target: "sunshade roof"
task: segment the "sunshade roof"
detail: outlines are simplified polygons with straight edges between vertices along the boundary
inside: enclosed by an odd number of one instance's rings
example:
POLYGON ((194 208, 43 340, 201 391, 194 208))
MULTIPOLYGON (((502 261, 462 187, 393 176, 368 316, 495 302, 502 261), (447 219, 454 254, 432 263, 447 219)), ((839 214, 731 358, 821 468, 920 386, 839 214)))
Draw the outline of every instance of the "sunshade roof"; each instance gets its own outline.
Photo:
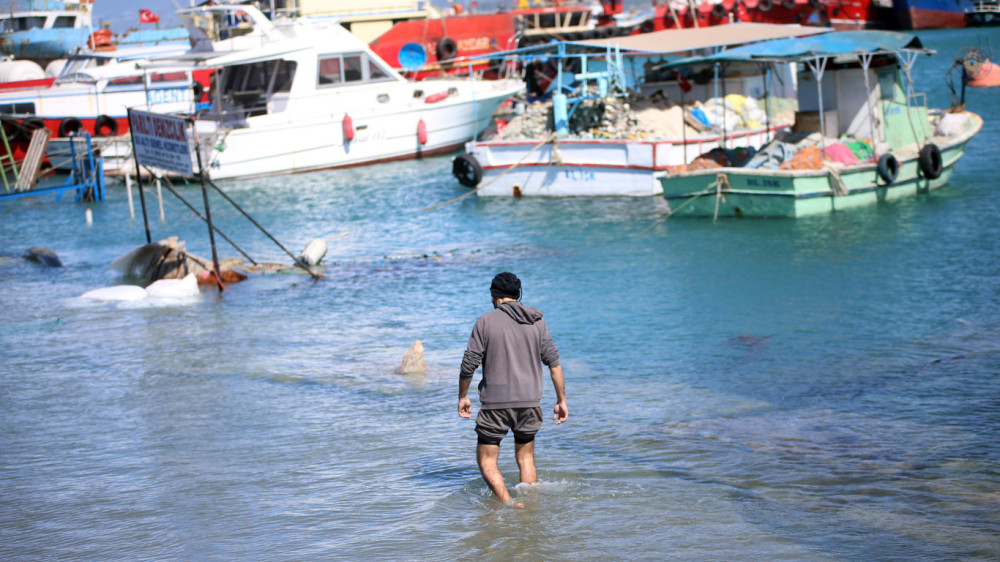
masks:
POLYGON ((735 47, 715 54, 672 61, 669 65, 676 66, 695 63, 723 61, 791 61, 843 55, 887 54, 905 50, 931 54, 931 50, 925 49, 919 39, 914 35, 907 33, 884 31, 841 31, 812 36, 782 39, 735 47))
POLYGON ((808 36, 828 32, 830 28, 794 25, 780 25, 744 22, 724 25, 674 30, 667 30, 636 35, 580 41, 575 43, 599 47, 618 46, 623 50, 656 53, 675 53, 707 48, 734 45, 769 40, 808 36))

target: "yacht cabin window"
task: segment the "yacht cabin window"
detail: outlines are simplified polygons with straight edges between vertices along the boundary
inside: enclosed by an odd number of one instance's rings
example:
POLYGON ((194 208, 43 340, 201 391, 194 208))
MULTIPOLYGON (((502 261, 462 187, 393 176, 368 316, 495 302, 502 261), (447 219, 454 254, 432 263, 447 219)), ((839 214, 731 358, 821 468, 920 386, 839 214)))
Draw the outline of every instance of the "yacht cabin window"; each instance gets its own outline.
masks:
POLYGON ((352 53, 348 54, 338 54, 320 55, 318 63, 318 75, 317 82, 320 87, 333 86, 390 80, 391 76, 388 71, 366 53, 352 53))

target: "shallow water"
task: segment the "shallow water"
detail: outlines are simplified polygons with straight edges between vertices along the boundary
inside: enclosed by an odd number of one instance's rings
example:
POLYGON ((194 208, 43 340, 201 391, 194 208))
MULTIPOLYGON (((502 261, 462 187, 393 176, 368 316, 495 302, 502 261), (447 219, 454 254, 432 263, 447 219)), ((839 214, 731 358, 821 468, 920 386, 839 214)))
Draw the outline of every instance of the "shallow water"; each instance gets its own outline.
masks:
MULTIPOLYGON (((91 558, 230 559, 384 558, 595 559, 923 559, 1000 557, 1000 270, 993 148, 1000 143, 995 92, 969 91, 969 107, 987 120, 946 188, 927 196, 829 216, 795 220, 665 220, 662 200, 465 200, 430 213, 418 210, 464 193, 450 175, 447 158, 222 185, 293 252, 317 236, 332 236, 325 278, 315 283, 300 273, 256 275, 224 292, 181 303, 87 303, 77 297, 88 290, 122 282, 106 265, 145 240, 141 219, 130 220, 124 189, 117 185, 86 226, 83 205, 38 198, 4 203, 0 218, 0 558, 11 559, 91 558), (489 308, 488 281, 501 270, 515 271, 524 281, 524 301, 544 311, 566 367, 570 419, 557 428, 549 421, 536 443, 541 484, 512 488, 524 509, 507 509, 493 500, 475 468, 473 423, 455 414, 458 364, 474 319, 489 308), (427 350, 426 376, 394 374, 407 346, 419 338, 427 350), (54 249, 67 266, 53 271, 16 257, 34 244, 54 249)), ((969 30, 920 33, 941 54, 918 61, 914 76, 935 107, 949 103, 942 77, 958 47, 976 41, 969 30)), ((210 256, 205 226, 167 195, 165 223, 151 213, 152 237, 179 236, 195 254, 210 256)), ((215 198, 212 218, 252 256, 281 261, 283 253, 215 198)), ((501 467, 511 488, 518 475, 509 438, 502 446, 501 467)), ((191 185, 181 189, 194 202, 202 195, 191 185)), ((239 255, 219 241, 222 257, 239 255)), ((553 407, 549 383, 542 407, 553 407)))

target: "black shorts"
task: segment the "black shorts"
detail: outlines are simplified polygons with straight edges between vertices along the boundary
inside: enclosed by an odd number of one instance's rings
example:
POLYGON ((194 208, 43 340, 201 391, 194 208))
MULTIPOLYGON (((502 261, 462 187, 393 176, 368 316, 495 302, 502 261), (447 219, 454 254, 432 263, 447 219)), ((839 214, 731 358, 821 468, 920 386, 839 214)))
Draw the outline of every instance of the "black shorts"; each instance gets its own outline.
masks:
POLYGON ((515 438, 515 443, 522 444, 531 442, 542 425, 542 413, 540 407, 531 407, 527 408, 481 409, 476 417, 476 429, 479 444, 498 445, 507 434, 508 430, 512 430, 515 438))

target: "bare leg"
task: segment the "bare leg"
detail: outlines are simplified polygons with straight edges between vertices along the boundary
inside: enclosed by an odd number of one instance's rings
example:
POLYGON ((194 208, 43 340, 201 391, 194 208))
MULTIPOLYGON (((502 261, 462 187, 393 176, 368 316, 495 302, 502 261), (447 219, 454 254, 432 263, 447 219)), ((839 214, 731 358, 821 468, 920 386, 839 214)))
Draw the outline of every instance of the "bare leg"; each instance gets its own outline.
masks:
POLYGON ((499 453, 499 446, 479 443, 477 447, 477 461, 483 478, 489 487, 499 500, 505 503, 510 500, 510 496, 505 486, 505 483, 497 464, 499 453))
POLYGON ((520 470, 520 482, 525 483, 533 483, 537 482, 537 476, 533 453, 534 445, 534 441, 521 444, 515 443, 515 454, 517 463, 520 470))

